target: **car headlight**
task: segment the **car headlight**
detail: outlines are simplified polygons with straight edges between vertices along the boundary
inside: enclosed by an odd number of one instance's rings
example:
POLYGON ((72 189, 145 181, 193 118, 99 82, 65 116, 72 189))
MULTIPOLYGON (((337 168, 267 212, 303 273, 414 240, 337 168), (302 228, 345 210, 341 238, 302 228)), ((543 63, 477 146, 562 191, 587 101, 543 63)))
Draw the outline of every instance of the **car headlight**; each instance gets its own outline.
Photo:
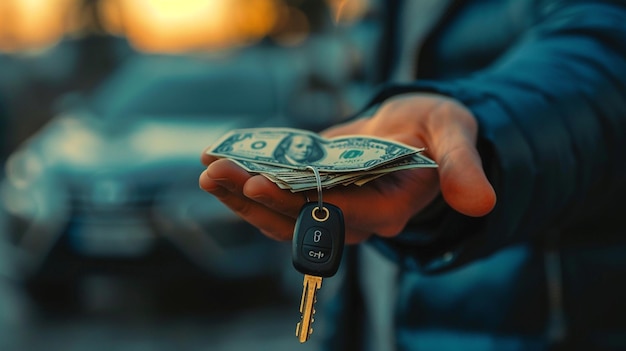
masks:
POLYGON ((6 178, 16 189, 26 189, 42 175, 44 166, 43 165, 43 160, 33 151, 26 149, 21 149, 10 156, 6 163, 5 169, 6 173, 6 178))

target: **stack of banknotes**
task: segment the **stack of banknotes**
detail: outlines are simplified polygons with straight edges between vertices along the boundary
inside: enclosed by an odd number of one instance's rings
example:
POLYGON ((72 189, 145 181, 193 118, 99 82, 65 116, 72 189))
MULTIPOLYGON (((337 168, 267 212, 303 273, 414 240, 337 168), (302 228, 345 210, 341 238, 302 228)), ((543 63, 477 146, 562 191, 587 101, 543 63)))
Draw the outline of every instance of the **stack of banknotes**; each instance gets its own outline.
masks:
POLYGON ((437 163, 421 154, 425 149, 416 148, 397 142, 370 136, 358 135, 342 136, 330 139, 326 139, 315 133, 304 130, 289 128, 249 128, 232 130, 219 139, 207 149, 206 153, 217 157, 230 159, 249 172, 261 174, 283 189, 290 189, 293 193, 317 188, 317 180, 315 174, 310 167, 315 167, 319 172, 323 189, 339 185, 361 185, 391 172, 415 168, 437 168, 437 163))

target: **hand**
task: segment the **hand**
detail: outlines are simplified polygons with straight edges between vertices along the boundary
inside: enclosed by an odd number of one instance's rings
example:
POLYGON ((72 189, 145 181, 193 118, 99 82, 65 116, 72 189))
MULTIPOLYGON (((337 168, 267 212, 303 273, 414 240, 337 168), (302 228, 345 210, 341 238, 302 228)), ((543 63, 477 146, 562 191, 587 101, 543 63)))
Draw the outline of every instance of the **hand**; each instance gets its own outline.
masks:
MULTIPOLYGON (((373 235, 391 237, 399 234, 407 222, 441 193, 444 199, 453 209, 470 216, 481 216, 490 212, 495 204, 496 196, 483 171, 480 158, 475 146, 477 135, 477 122, 470 111, 454 100, 443 96, 420 94, 406 94, 387 100, 373 117, 339 125, 320 133, 325 137, 352 134, 371 135, 394 140, 417 147, 427 147, 427 155, 440 165, 435 169, 416 169, 394 172, 361 186, 339 187, 324 190, 323 201, 335 204, 343 210, 346 227, 346 243, 353 244, 364 240, 373 235)), ((228 160, 217 158, 203 154, 202 162, 209 167, 199 177, 200 187, 215 196, 245 220, 258 228, 267 236, 279 240, 290 240, 299 210, 306 200, 305 195, 281 189, 261 175, 251 175, 228 160)), ((308 194, 312 201, 317 198, 313 192, 308 194)))

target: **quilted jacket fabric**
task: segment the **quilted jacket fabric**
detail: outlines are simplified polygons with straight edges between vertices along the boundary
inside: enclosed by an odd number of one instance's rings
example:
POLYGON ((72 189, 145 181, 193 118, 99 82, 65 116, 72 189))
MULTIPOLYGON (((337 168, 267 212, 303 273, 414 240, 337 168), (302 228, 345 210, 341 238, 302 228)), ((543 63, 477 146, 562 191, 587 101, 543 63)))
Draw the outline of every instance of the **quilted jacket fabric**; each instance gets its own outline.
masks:
MULTIPOLYGON (((499 198, 494 211, 483 218, 470 218, 455 212, 441 203, 433 204, 434 214, 415 219, 400 236, 391 240, 373 239, 369 242, 399 266, 394 338, 399 350, 538 350, 563 348, 593 350, 626 349, 626 222, 624 216, 626 193, 626 36, 626 1, 459 0, 451 2, 416 47, 407 49, 398 15, 405 4, 397 1, 386 2, 387 34, 380 61, 381 91, 372 101, 373 106, 396 94, 416 91, 433 92, 451 96, 465 104, 479 120, 479 147, 485 168, 499 198), (394 74, 406 53, 414 54, 411 80, 394 74)), ((358 323, 337 327, 337 338, 329 343, 359 350, 358 342, 344 339, 359 336, 358 323)), ((358 316, 358 292, 346 287, 342 311, 358 316)))

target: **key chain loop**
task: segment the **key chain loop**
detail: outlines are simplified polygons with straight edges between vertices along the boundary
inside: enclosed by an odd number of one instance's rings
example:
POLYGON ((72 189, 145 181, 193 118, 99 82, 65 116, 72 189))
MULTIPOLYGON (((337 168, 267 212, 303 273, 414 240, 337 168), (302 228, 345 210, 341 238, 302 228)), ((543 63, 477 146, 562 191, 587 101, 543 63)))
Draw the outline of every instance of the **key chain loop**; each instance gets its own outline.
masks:
POLYGON ((321 208, 316 206, 312 211, 312 216, 315 220, 319 222, 323 222, 327 220, 328 219, 330 215, 329 210, 325 207, 321 207, 321 208), (323 213, 323 216, 319 216, 320 213, 323 213))
MULTIPOLYGON (((321 177, 319 172, 318 169, 312 166, 306 166, 307 169, 311 169, 314 173, 316 179, 317 187, 318 202, 318 206, 317 211, 321 211, 325 210, 324 206, 323 205, 322 190, 321 177)), ((315 215, 316 209, 314 209, 313 214, 316 217, 315 215)), ((322 220, 320 221, 324 221, 328 216, 325 216, 327 217, 322 220)), ((326 215, 329 213, 326 209, 326 215)))

